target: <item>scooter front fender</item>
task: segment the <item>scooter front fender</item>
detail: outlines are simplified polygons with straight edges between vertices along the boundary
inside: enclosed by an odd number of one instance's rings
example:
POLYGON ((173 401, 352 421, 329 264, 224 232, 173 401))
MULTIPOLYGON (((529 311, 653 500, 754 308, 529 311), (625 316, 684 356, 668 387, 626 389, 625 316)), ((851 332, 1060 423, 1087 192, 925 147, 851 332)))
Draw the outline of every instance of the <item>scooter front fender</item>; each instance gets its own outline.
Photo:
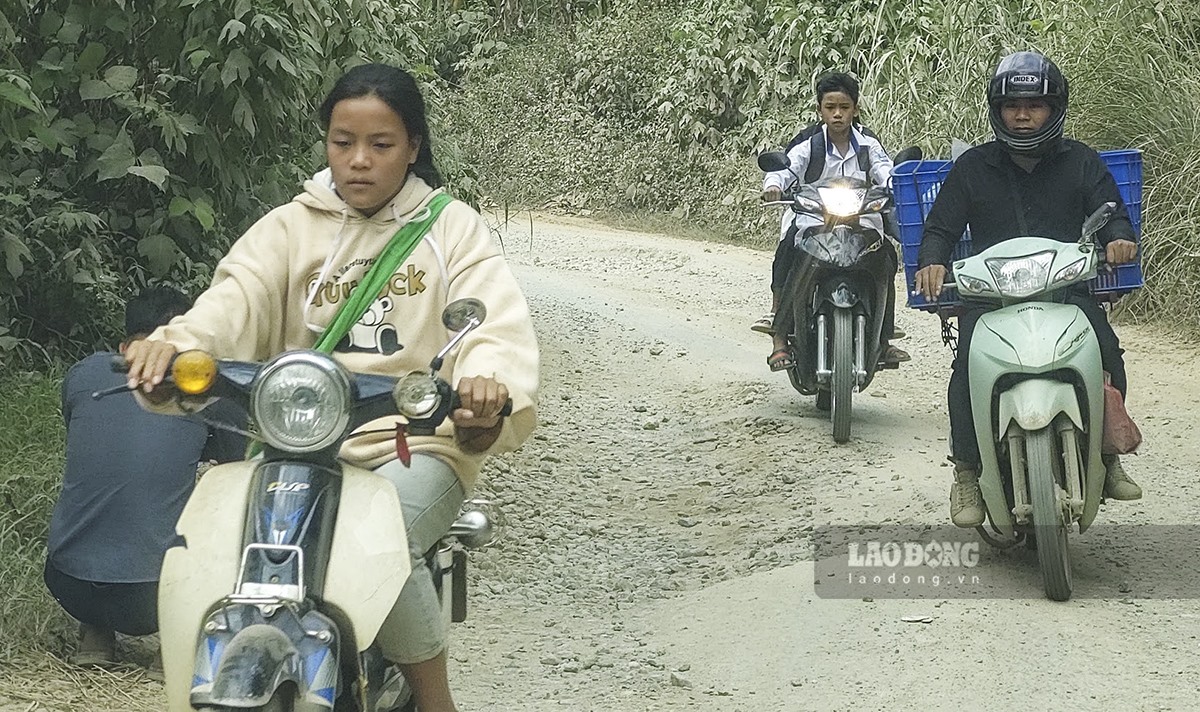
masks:
POLYGON ((1084 430, 1084 422, 1080 412, 1078 400, 1074 387, 1070 384, 1059 381, 1044 379, 1028 379, 1019 382, 1009 389, 999 394, 998 404, 997 433, 1007 433, 1010 422, 1014 421, 1027 432, 1047 427, 1059 413, 1065 413, 1080 430, 1084 430))
POLYGON ((296 666, 298 652, 285 633, 270 625, 258 624, 242 629, 223 650, 216 674, 211 684, 195 688, 192 693, 198 704, 237 708, 265 706, 281 683, 289 681, 303 687, 296 666))

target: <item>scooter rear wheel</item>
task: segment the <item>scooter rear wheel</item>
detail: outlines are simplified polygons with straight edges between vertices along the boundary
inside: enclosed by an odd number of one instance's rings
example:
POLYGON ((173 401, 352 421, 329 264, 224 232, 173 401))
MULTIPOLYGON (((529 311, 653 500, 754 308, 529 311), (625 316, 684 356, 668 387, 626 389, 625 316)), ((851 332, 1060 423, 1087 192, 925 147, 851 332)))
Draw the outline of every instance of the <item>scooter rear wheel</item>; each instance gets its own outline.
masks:
POLYGON ((1072 579, 1070 566, 1067 522, 1059 495, 1061 478, 1055 475, 1062 471, 1061 461, 1054 431, 1050 426, 1026 434, 1025 439, 1028 484, 1033 512, 1034 529, 1038 556, 1045 592, 1048 598, 1058 601, 1068 600, 1072 593, 1072 579))

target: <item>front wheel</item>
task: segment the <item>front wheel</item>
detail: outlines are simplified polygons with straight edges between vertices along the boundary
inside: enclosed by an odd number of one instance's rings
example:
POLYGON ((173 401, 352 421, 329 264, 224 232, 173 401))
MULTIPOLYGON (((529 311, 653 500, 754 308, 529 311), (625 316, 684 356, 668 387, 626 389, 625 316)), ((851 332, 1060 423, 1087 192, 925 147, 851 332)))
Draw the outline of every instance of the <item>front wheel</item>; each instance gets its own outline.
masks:
POLYGON ((850 438, 852 403, 852 394, 856 378, 854 371, 853 346, 853 320, 851 312, 847 309, 835 309, 833 322, 831 394, 832 407, 833 439, 838 443, 845 443, 850 438))
POLYGON ((1061 490, 1056 472, 1061 472, 1062 467, 1056 467, 1058 450, 1052 427, 1047 427, 1027 433, 1025 439, 1027 470, 1027 479, 1032 507, 1037 552, 1045 591, 1048 598, 1058 601, 1068 600, 1072 593, 1072 579, 1070 566, 1067 521, 1059 494, 1061 490))

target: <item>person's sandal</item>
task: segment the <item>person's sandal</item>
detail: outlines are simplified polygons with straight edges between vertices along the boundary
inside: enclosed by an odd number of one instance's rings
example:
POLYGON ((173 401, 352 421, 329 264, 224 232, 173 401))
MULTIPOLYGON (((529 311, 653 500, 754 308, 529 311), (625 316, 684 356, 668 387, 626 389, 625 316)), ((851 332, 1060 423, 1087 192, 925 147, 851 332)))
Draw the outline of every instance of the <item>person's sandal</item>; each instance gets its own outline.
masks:
POLYGON ((880 360, 881 364, 888 366, 897 366, 901 363, 911 361, 911 356, 906 352, 893 345, 888 345, 880 360))
POLYGON ((773 325, 774 319, 774 313, 768 313, 753 323, 751 327, 750 327, 752 331, 769 335, 774 335, 774 329, 773 325))
POLYGON ((771 371, 775 372, 785 370, 795 366, 795 360, 790 350, 786 348, 780 348, 773 352, 767 359, 767 363, 771 371))

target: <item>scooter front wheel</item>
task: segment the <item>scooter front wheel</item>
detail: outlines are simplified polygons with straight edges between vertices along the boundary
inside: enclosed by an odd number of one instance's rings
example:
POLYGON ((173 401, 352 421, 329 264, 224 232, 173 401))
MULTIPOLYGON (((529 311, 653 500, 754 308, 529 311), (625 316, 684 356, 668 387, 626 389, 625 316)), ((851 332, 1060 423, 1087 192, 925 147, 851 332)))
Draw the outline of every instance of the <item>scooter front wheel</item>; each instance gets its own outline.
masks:
POLYGON ((1068 600, 1072 593, 1072 578, 1070 566, 1067 521, 1059 494, 1060 486, 1056 472, 1062 469, 1054 464, 1061 462, 1053 428, 1047 427, 1026 434, 1025 439, 1027 470, 1027 479, 1032 507, 1037 552, 1045 591, 1048 598, 1058 601, 1068 600))
POLYGON ((856 377, 854 370, 854 341, 853 316, 848 309, 839 308, 834 311, 832 347, 832 373, 831 377, 833 438, 836 443, 843 443, 849 440, 851 428, 852 395, 856 377))

